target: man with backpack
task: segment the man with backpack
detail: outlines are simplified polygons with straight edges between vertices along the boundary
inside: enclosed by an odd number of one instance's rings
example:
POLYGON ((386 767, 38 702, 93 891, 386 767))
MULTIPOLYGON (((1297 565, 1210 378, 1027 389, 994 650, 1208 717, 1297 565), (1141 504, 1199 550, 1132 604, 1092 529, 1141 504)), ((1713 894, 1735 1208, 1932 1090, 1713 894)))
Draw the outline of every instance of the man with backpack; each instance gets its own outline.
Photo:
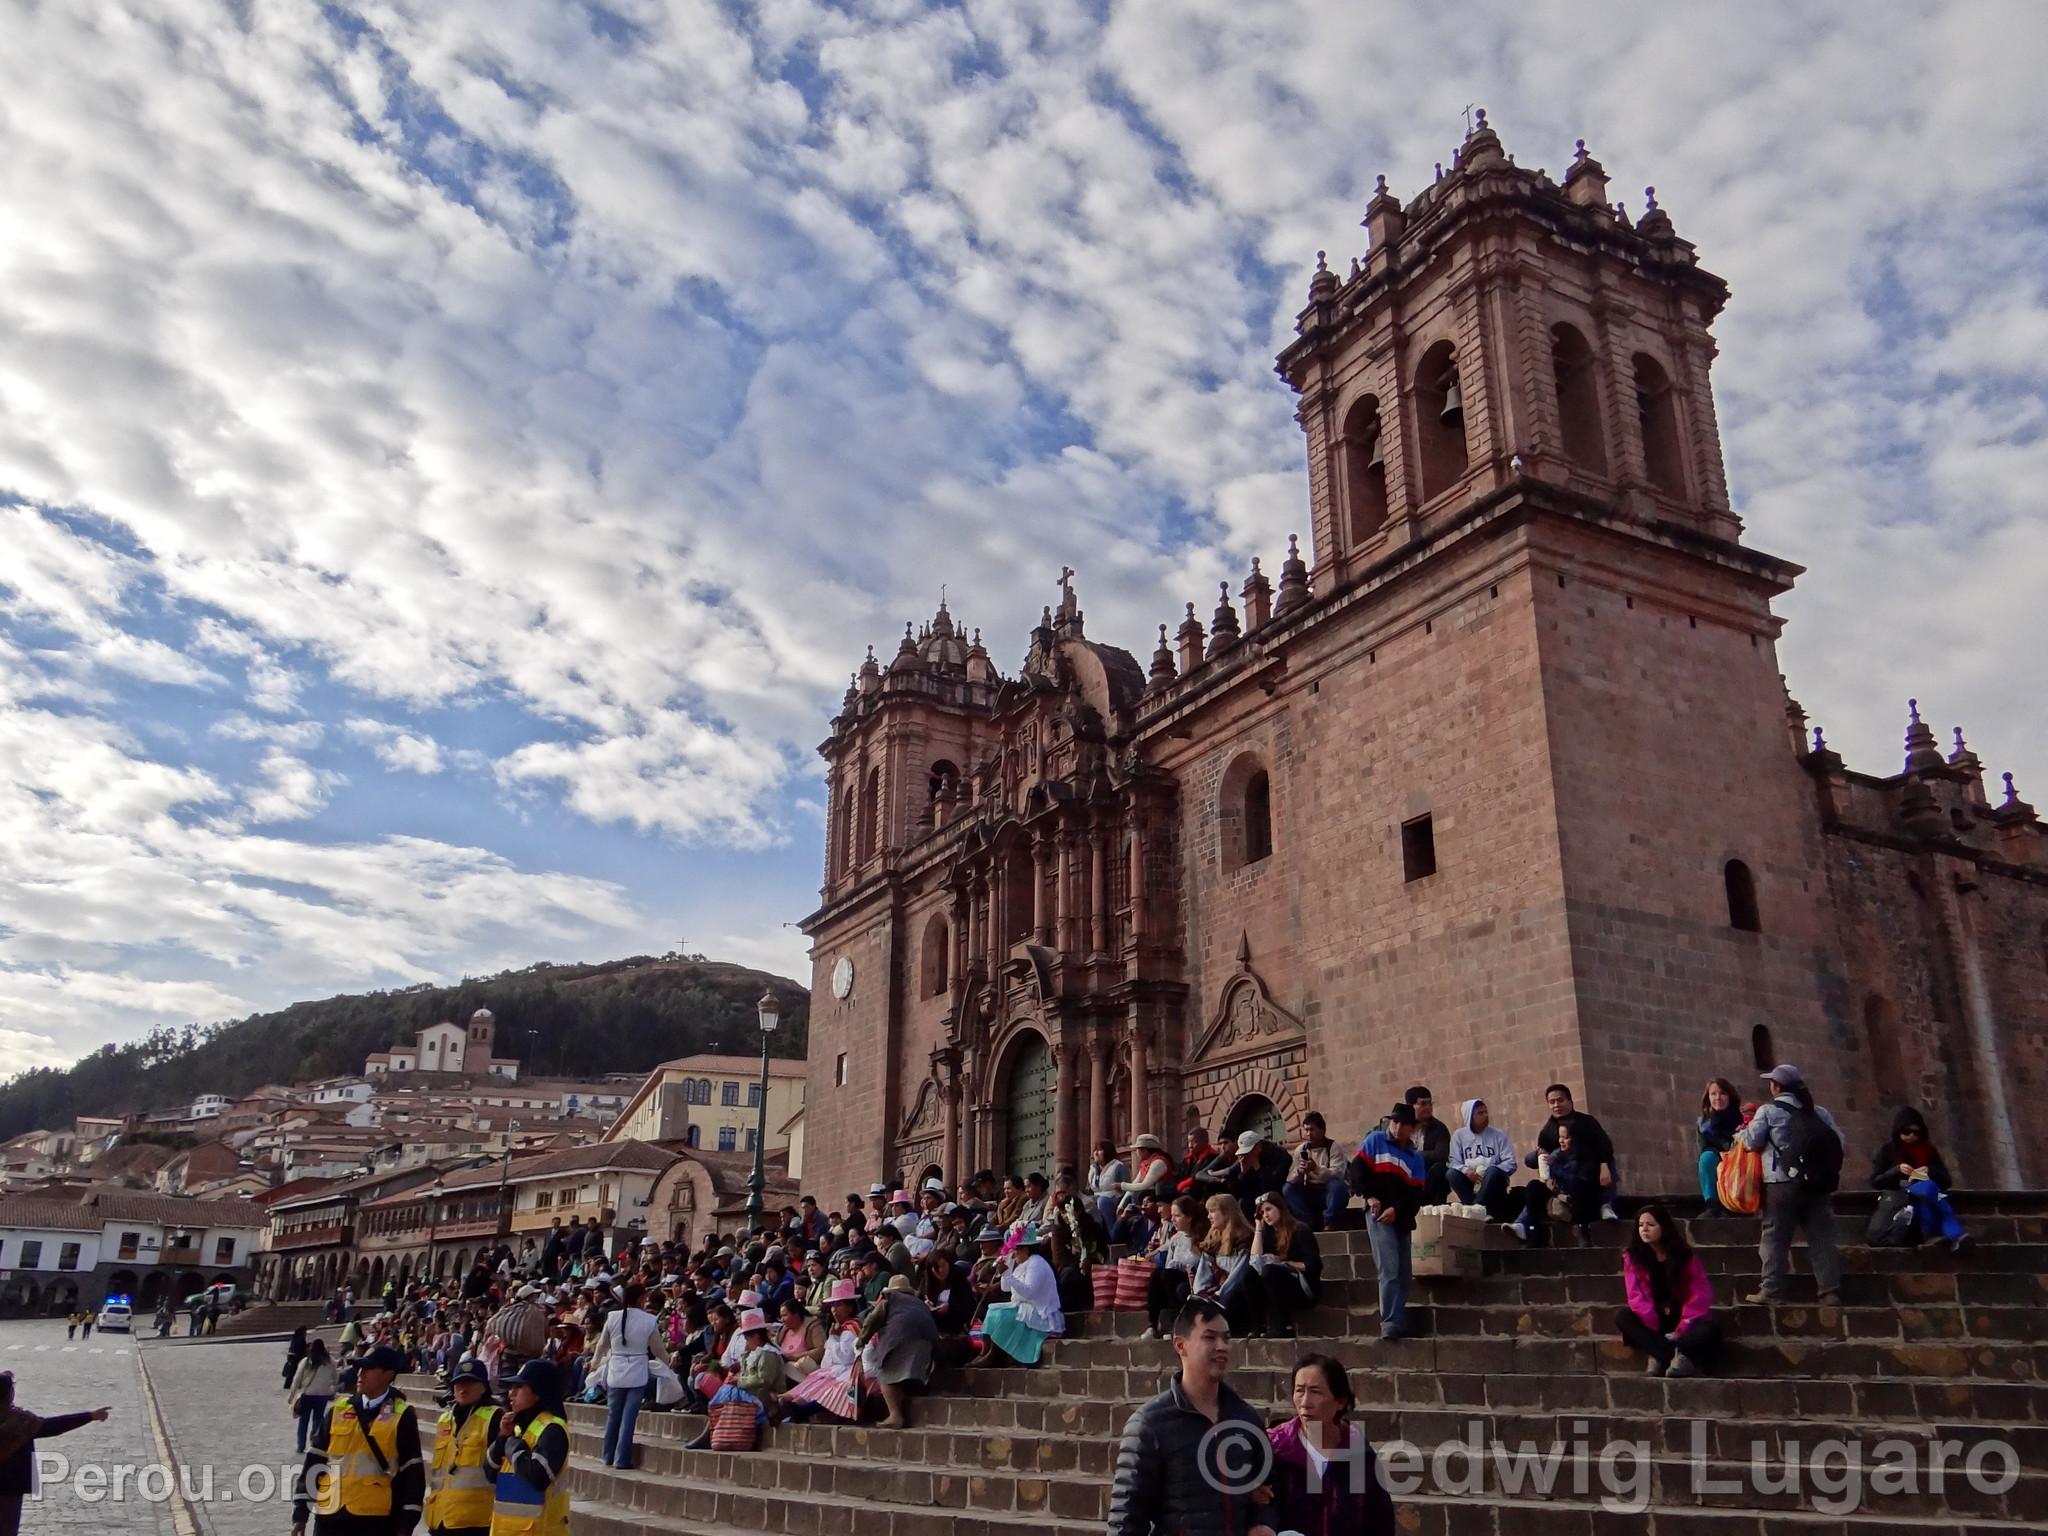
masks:
POLYGON ((1803 1230, 1822 1305, 1840 1304, 1841 1264, 1830 1201, 1839 1184, 1843 1147, 1839 1130, 1829 1112, 1814 1102, 1813 1094, 1796 1067, 1781 1063, 1764 1077, 1775 1087, 1773 1101, 1761 1107, 1741 1137, 1747 1147, 1764 1153, 1764 1199, 1760 1248, 1763 1270, 1760 1288, 1745 1299, 1753 1305, 1782 1302, 1790 1264, 1790 1245, 1795 1230, 1803 1230))

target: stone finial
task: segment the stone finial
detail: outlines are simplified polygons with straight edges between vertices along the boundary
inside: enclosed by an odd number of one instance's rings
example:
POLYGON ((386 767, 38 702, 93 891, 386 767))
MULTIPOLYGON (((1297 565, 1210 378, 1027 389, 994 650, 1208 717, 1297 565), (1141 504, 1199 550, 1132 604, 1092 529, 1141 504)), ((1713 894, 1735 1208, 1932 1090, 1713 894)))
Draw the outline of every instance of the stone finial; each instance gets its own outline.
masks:
POLYGON ((1277 602, 1274 612, 1276 617, 1284 617, 1311 600, 1307 567, 1300 555, 1297 535, 1289 534, 1287 556, 1283 563, 1277 602))
POLYGON ((1390 191, 1385 174, 1377 175, 1374 195, 1368 202, 1362 222, 1369 235, 1368 259, 1379 256, 1400 239, 1406 223, 1401 203, 1390 191))
POLYGON ((1813 750, 1815 754, 1821 754, 1828 750, 1822 727, 1816 726, 1813 730, 1813 750))
POLYGON ((1336 294, 1340 285, 1337 275, 1328 269, 1325 251, 1319 250, 1317 254, 1317 265, 1309 286, 1309 296, 1311 304, 1325 301, 1336 294))
POLYGON ((1219 603, 1212 617, 1210 628, 1210 653, 1212 657, 1241 640, 1241 631, 1237 614, 1232 604, 1229 583, 1223 580, 1219 585, 1219 603))
POLYGON ((1904 772, 1915 773, 1941 769, 1946 766, 1932 731, 1921 718, 1916 699, 1909 699, 1909 725, 1905 738, 1906 758, 1904 772))
POLYGON ((1475 109, 1474 123, 1458 153, 1460 165, 1465 169, 1482 170, 1509 163, 1498 136, 1488 122, 1485 108, 1475 109))
POLYGON ((1245 610, 1245 628, 1247 633, 1255 632, 1269 621, 1272 611, 1273 588, 1270 581, 1261 571, 1259 558, 1255 556, 1251 562, 1251 569, 1241 592, 1245 610))
POLYGON ((1204 630, 1196 615, 1194 602, 1190 601, 1186 605, 1186 615, 1177 632, 1180 672, 1185 675, 1200 667, 1204 657, 1204 630))
POLYGON ((2001 777, 2005 793, 2004 805, 2009 806, 2016 804, 2019 799, 2013 773, 2009 772, 2002 773, 2001 777))
POLYGON ((1167 625, 1162 622, 1159 626, 1159 641, 1151 660, 1149 691, 1157 691, 1171 684, 1177 676, 1173 654, 1169 645, 1167 625))
POLYGON ((1564 175, 1563 184, 1568 200, 1578 206, 1604 209, 1607 203, 1608 178, 1600 162, 1587 152, 1585 139, 1577 139, 1573 161, 1564 175))
POLYGON ((2035 809, 2018 795, 2013 773, 2006 772, 2001 775, 2004 789, 2004 801, 1993 814, 2002 827, 2015 828, 2030 825, 2035 819, 2035 809))
POLYGON ((1647 237, 1660 239, 1674 236, 1673 226, 1668 214, 1657 202, 1654 186, 1645 188, 1646 207, 1642 218, 1635 224, 1636 232, 1647 237))

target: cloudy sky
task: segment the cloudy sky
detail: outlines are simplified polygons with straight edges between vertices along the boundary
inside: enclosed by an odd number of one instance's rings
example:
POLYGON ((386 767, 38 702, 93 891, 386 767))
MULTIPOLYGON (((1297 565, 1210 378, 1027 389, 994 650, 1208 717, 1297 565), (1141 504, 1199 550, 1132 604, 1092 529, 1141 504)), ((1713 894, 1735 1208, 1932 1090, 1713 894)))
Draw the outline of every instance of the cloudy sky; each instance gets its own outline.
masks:
POLYGON ((884 649, 950 585, 954 611, 1012 668, 1062 560, 1074 563, 1093 632, 1143 651, 1156 623, 1304 526, 1305 490, 1291 398, 1270 371, 1319 247, 1344 262, 1375 173, 1414 193, 1482 104, 1520 162, 1560 170, 1583 135, 1638 213, 1645 182, 1733 289, 1716 377, 1732 476, 1751 541, 1812 568, 1785 608, 1792 687, 1856 767, 1893 772, 1908 693, 2043 802, 2048 324, 2048 7, 1300 5, 1289 0, 610 0, 218 0, 0 0, 0 717, 0 1070, 70 1057, 102 1040, 323 993, 675 945, 803 972, 796 919, 815 899, 823 819, 815 744, 867 642, 884 649))

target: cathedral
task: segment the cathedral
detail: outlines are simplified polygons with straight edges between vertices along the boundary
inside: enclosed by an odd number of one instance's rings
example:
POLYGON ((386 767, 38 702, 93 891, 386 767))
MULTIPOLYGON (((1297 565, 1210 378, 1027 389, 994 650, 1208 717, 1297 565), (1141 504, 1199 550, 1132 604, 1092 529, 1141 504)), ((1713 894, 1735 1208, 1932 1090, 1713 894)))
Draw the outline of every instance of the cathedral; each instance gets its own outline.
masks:
POLYGON ((1443 1116, 1472 1096, 1528 1151, 1556 1079, 1608 1127, 1634 1193, 1692 1189, 1697 1103, 1709 1078, 1729 1077, 1747 1099, 1774 1062, 1799 1064, 1845 1128, 1851 1183, 1901 1103, 1919 1104, 1966 1186, 2048 1185, 2048 1138, 2026 1129, 2048 1090, 2048 845, 2008 774, 1994 791, 1958 729, 1949 748, 1910 705, 1901 772, 1851 770, 1805 717, 1778 670, 1774 606, 1803 570, 1754 546, 1729 501, 1710 380, 1713 322, 1729 296, 1652 196, 1633 222, 1582 143, 1562 179, 1516 166, 1482 112, 1448 168, 1405 202, 1381 181, 1364 214, 1370 249, 1343 274, 1319 260, 1278 372, 1295 394, 1307 452, 1310 549, 1290 537, 1275 581, 1259 568, 1159 633, 1148 662, 1090 633, 1069 571, 1012 676, 942 608, 882 662, 870 650, 823 742, 830 796, 822 902, 803 924, 813 955, 805 1177, 823 1199, 870 1183, 1083 1165, 1094 1143, 1256 1129, 1294 1142, 1311 1107, 1354 1142, 1410 1084, 1429 1084, 1443 1116))

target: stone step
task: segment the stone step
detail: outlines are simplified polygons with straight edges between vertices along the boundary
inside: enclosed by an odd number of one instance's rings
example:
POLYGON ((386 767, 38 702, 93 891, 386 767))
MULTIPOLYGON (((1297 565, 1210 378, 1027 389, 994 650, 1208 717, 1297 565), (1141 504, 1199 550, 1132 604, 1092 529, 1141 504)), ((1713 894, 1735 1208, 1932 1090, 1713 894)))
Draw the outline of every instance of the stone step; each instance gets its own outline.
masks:
POLYGON ((1010 1477, 940 1473, 931 1470, 752 1453, 673 1453, 690 1458, 707 1458, 721 1481, 678 1482, 673 1476, 648 1471, 608 1469, 584 1458, 572 1458, 571 1503, 578 1512, 594 1503, 609 1509, 682 1521, 694 1528, 706 1523, 789 1536, 867 1536, 999 1536, 1032 1532, 1053 1536, 1098 1536, 1107 1485, 1083 1479, 1010 1477))
MULTIPOLYGON (((1429 1363, 1425 1338, 1384 1346, 1375 1339, 1365 1347, 1338 1346, 1352 1356, 1352 1388, 1364 1403, 1421 1407, 1505 1407, 1567 1411, 1575 1407, 1633 1409, 1642 1413, 1769 1413, 1791 1417, 1838 1417, 1844 1421, 2003 1419, 2048 1423, 2048 1384, 2034 1380, 1982 1380, 1968 1376, 1783 1376, 1775 1379, 1735 1373, 1667 1381, 1643 1374, 1640 1359, 1617 1355, 1596 1372, 1445 1370, 1429 1363), (1396 1351, 1412 1355, 1397 1369, 1386 1364, 1396 1351)), ((1103 1372, 1123 1379, 1117 1391, 1076 1391, 1059 1377, 1087 1373, 1056 1370, 973 1370, 971 1385, 934 1377, 934 1393, 919 1400, 917 1421, 959 1427, 1041 1427, 1052 1432, 1115 1432, 1131 1407, 1161 1390, 1166 1372, 1103 1372)), ((1282 1412, 1291 1383, 1286 1370, 1232 1370, 1231 1383, 1254 1407, 1282 1412)))
MULTIPOLYGON (((1715 1317, 1730 1335, 1760 1342, 1823 1339, 1879 1343, 1903 1343, 1942 1340, 2029 1343, 2048 1341, 2048 1310, 2020 1305, 1964 1307, 1951 1302, 1908 1306, 1898 1304, 1838 1307, 1742 1305, 1716 1308, 1715 1317)), ((1410 1304, 1410 1331, 1434 1337, 1603 1338, 1614 1334, 1613 1317, 1621 1304, 1612 1281, 1586 1281, 1580 1305, 1489 1304, 1485 1305, 1410 1304)), ((1068 1337, 1048 1342, 1051 1357, 1065 1364, 1111 1363, 1117 1349, 1146 1345, 1133 1329, 1118 1327, 1114 1334, 1070 1328, 1068 1337)), ((1379 1334, 1377 1309, 1317 1307, 1298 1315, 1297 1326, 1301 1338, 1360 1338, 1379 1334)))
MULTIPOLYGON (((1889 1498, 1872 1497, 1866 1502, 1877 1507, 1840 1514, 1824 1514, 1802 1509, 1731 1509, 1683 1505, 1656 1506, 1636 1513, 1591 1499, 1515 1500, 1415 1495, 1396 1500, 1402 1536, 1612 1536, 1621 1531, 1633 1536, 1859 1536, 1897 1530, 1900 1516, 1891 1511, 1889 1498)), ((1992 1532, 2040 1530, 2036 1523, 1961 1514, 1911 1517, 1914 1536, 1982 1536, 1992 1532)))
MULTIPOLYGON (((2022 1471, 2048 1473, 2048 1423, 1961 1420, 1943 1424, 1847 1423, 1837 1414, 1808 1419, 1767 1415, 1669 1417, 1646 1421, 1640 1413, 1591 1410, 1577 1405, 1561 1410, 1426 1408, 1362 1405, 1355 1418, 1375 1445, 1404 1440, 1430 1451, 1476 1432, 1482 1443, 1648 1441, 1656 1451, 1746 1463, 1756 1451, 1780 1459, 1791 1446, 1811 1451, 1819 1442, 1846 1441, 1856 1444, 1866 1464, 1875 1464, 1887 1442, 1903 1442, 1922 1452, 1930 1440, 1948 1442, 1957 1461, 1981 1442, 2003 1442, 2022 1471)), ((1106 1477, 1113 1471, 1117 1434, 1106 1427, 1086 1435, 1066 1431, 936 1427, 921 1413, 911 1430, 817 1423, 776 1426, 764 1437, 763 1454, 814 1456, 972 1471, 1000 1471, 1106 1477)), ((696 1414, 642 1414, 635 1437, 641 1447, 676 1447, 700 1434, 705 1420, 696 1414)), ((602 1417, 576 1418, 572 1440, 577 1453, 595 1458, 601 1446, 602 1417)))

